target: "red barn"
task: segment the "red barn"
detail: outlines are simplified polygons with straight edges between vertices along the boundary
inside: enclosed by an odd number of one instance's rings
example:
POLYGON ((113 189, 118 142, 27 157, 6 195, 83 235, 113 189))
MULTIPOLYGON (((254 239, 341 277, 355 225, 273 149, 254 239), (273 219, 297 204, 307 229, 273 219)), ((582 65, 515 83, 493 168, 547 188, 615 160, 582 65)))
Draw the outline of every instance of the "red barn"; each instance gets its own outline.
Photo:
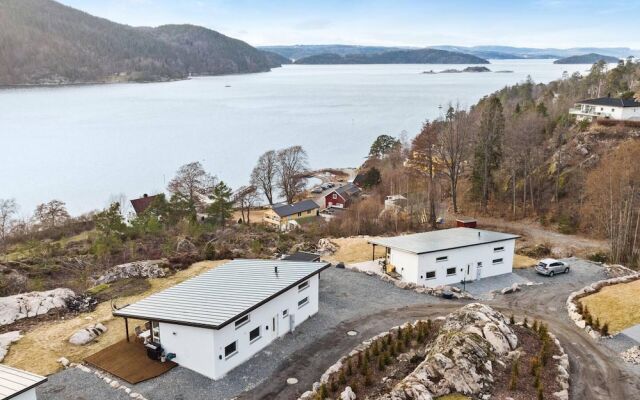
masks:
POLYGON ((337 188, 332 191, 325 196, 325 207, 328 208, 332 207, 341 208, 348 208, 351 204, 354 198, 360 194, 361 190, 357 186, 352 183, 349 183, 345 185, 337 188))
POLYGON ((477 223, 476 219, 468 217, 460 217, 456 219, 456 226, 458 227, 475 228, 477 227, 477 223))

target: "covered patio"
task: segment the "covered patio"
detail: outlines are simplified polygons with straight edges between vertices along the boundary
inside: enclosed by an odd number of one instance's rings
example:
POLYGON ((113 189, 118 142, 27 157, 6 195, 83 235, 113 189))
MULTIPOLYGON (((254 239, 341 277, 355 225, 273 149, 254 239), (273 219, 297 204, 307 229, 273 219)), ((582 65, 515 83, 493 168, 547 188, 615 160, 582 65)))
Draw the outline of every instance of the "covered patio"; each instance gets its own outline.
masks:
POLYGON ((105 371, 131 384, 136 384, 159 376, 167 372, 178 365, 170 360, 164 362, 153 360, 147 356, 147 349, 143 343, 138 340, 135 336, 131 336, 104 349, 86 358, 85 362, 95 367, 105 371))

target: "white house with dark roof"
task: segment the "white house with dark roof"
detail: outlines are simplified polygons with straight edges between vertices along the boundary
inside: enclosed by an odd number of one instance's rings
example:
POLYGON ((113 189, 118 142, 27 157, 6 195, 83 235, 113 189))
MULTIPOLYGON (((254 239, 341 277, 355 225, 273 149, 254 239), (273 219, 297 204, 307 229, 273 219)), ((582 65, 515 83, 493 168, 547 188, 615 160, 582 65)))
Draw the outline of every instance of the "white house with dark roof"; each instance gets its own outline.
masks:
POLYGON ((459 283, 464 280, 471 281, 512 272, 515 241, 519 236, 510 234, 469 228, 453 228, 422 233, 391 237, 374 238, 368 241, 374 246, 381 246, 386 248, 386 260, 404 280, 420 286, 431 287, 459 283))
POLYGON ((264 213, 263 220, 266 224, 275 226, 281 230, 289 230, 297 226, 301 220, 318 216, 319 210, 319 205, 313 200, 307 199, 302 201, 291 204, 278 204, 274 205, 264 213))
POLYGON ((163 352, 180 365, 213 379, 219 379, 280 337, 292 331, 307 319, 319 311, 319 276, 321 271, 329 267, 329 263, 274 260, 234 260, 175 286, 114 311, 113 316, 151 321, 152 341, 160 346, 163 352))
POLYGON ((47 381, 47 378, 25 371, 10 367, 0 363, 0 399, 27 400, 37 400, 36 387, 47 381))
POLYGON ((595 119, 633 120, 640 120, 640 102, 633 99, 626 99, 606 97, 590 99, 580 101, 576 103, 574 108, 570 109, 569 113, 576 116, 577 121, 586 120, 591 121, 595 119))

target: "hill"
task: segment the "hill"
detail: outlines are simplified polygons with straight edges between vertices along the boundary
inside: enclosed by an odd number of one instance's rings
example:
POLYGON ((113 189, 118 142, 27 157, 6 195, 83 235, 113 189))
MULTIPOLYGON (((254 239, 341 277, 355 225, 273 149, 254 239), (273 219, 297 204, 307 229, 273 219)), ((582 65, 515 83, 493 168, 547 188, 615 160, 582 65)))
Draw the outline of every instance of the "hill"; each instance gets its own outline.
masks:
POLYGON ((602 60, 608 63, 615 63, 619 62, 619 58, 610 56, 603 55, 595 53, 590 53, 588 54, 571 56, 554 61, 554 64, 592 64, 598 62, 602 60))
POLYGON ((396 47, 370 46, 342 45, 333 44, 328 45, 302 45, 280 46, 262 46, 257 48, 265 51, 269 51, 280 55, 289 59, 296 60, 307 57, 325 54, 336 54, 342 56, 356 54, 376 54, 389 51, 406 50, 402 48, 396 47))
POLYGON ((190 74, 207 75, 259 72, 267 71, 275 64, 265 54, 246 43, 205 28, 191 25, 168 25, 155 28, 138 28, 120 24, 96 17, 50 0, 1 0, 0 5, 0 24, 2 31, 0 38, 0 85, 62 84, 125 81, 157 81, 187 78, 190 74))
POLYGON ((323 54, 311 56, 296 60, 295 64, 489 64, 489 61, 472 55, 435 49, 421 49, 417 50, 397 50, 374 54, 350 54, 343 56, 336 54, 323 54))
POLYGON ((291 64, 292 60, 277 53, 265 50, 260 50, 267 58, 268 61, 270 65, 270 67, 279 67, 286 64, 291 64))

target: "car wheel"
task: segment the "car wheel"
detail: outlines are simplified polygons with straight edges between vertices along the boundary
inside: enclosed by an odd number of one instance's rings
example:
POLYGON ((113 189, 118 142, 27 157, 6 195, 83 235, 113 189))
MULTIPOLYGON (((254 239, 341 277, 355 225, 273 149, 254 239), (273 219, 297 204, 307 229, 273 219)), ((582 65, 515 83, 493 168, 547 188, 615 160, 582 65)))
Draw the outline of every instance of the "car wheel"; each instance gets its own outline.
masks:
POLYGON ((549 273, 549 277, 553 277, 554 276, 554 272, 552 271, 549 273))
POLYGON ((570 269, 568 267, 567 268, 566 267, 564 271, 565 275, 567 273, 569 273, 570 269))

